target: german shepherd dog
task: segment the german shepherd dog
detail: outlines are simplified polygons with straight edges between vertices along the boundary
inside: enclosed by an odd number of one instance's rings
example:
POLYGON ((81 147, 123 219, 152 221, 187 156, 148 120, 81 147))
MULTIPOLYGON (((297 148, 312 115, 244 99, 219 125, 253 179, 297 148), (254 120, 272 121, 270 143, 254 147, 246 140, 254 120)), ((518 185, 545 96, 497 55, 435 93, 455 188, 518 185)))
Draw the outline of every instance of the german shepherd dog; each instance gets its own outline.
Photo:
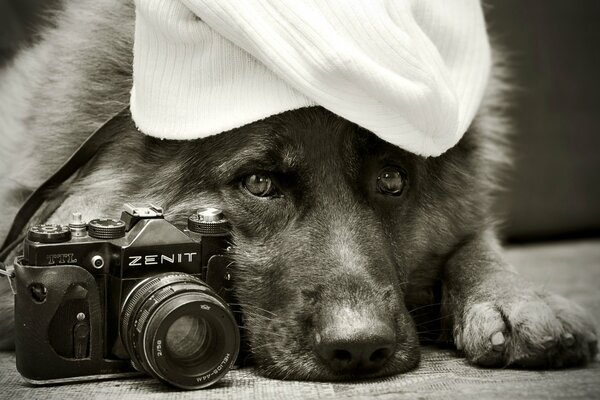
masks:
MULTIPOLYGON (((481 108, 469 131, 457 145, 439 157, 422 158, 387 143, 366 130, 318 106, 289 111, 211 137, 190 141, 164 141, 141 134, 130 119, 119 126, 117 136, 60 190, 67 197, 52 215, 38 214, 35 221, 65 222, 73 211, 82 211, 85 220, 101 215, 116 216, 124 202, 160 204, 165 207, 167 219, 183 226, 188 215, 200 206, 222 207, 233 225, 237 283, 236 292, 243 309, 247 339, 258 370, 268 377, 307 380, 339 380, 398 374, 418 366, 420 340, 431 339, 454 344, 471 363, 491 367, 515 366, 549 368, 583 364, 593 359, 597 351, 596 331, 590 316, 580 306, 524 281, 506 262, 496 236, 491 207, 500 172, 506 163, 506 124, 501 115, 503 85, 497 64, 481 108)), ((134 10, 129 1, 113 0, 63 1, 38 31, 35 43, 19 52, 3 69, 0 84, 1 171, 0 206, 5 216, 0 226, 0 239, 4 236, 20 202, 80 145, 87 135, 128 103, 131 81, 134 10)), ((4 348, 12 345, 12 298, 6 282, 2 282, 0 335, 4 348)))

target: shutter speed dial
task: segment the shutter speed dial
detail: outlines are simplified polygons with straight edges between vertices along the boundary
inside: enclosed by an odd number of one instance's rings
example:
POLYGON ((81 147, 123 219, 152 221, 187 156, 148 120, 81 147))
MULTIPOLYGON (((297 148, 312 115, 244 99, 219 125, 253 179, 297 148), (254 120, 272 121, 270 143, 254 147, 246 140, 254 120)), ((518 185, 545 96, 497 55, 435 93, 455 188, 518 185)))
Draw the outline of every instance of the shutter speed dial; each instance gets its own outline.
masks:
POLYGON ((88 222, 88 233, 91 237, 99 239, 115 239, 120 238, 124 236, 126 227, 124 221, 110 218, 103 218, 99 219, 94 219, 88 222))
POLYGON ((221 209, 214 208, 200 208, 196 213, 191 215, 188 219, 188 229, 193 232, 209 235, 220 235, 227 234, 230 230, 230 226, 229 222, 225 217, 221 209))

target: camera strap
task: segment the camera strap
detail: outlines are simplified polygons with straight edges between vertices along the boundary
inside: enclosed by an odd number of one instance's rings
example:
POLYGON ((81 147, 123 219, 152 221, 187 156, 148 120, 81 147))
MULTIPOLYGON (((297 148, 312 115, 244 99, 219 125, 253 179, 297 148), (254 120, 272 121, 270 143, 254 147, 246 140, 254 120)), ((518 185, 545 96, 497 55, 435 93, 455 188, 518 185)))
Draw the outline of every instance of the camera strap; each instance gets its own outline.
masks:
MULTIPOLYGON (((69 158, 44 182, 33 192, 29 196, 17 212, 10 229, 0 250, 0 275, 6 275, 4 262, 13 249, 23 241, 26 234, 22 231, 42 205, 49 199, 53 192, 89 161, 103 145, 113 138, 119 127, 124 122, 130 118, 129 104, 107 120, 91 134, 69 158)), ((60 204, 59 202, 51 212, 53 213, 60 204)))

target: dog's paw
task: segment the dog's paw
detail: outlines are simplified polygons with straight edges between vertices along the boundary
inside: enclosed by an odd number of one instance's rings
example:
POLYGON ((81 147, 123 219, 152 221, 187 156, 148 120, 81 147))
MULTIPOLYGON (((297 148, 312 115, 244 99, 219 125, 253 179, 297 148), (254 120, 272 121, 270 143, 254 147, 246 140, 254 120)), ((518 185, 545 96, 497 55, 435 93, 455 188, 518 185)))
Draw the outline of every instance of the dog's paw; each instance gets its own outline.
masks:
POLYGON ((507 296, 488 302, 476 302, 466 307, 462 317, 454 327, 454 338, 457 349, 464 351, 468 360, 475 364, 491 367, 501 367, 511 365, 529 368, 558 368, 587 363, 595 357, 598 349, 596 331, 590 315, 579 305, 559 296, 542 294, 532 291, 511 297, 507 296))

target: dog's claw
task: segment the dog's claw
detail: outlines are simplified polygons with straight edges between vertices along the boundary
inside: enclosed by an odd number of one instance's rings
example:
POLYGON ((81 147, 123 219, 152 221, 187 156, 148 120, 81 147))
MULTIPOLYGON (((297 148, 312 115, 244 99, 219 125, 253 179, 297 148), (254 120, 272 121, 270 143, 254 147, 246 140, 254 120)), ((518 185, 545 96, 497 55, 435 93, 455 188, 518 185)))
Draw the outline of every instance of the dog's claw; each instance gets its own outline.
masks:
POLYGON ((574 337, 571 333, 566 333, 562 335, 562 340, 564 344, 568 347, 572 346, 575 342, 575 338, 574 337))
POLYGON ((546 349, 550 348, 554 346, 555 342, 554 338, 551 336, 544 336, 542 340, 542 346, 546 349))
POLYGON ((316 344, 320 344, 322 339, 320 334, 318 333, 316 333, 315 336, 315 342, 316 344))
POLYGON ((455 333, 455 345, 457 350, 462 351, 463 349, 463 345, 462 334, 460 330, 457 330, 455 333))
POLYGON ((491 337, 491 341, 493 350, 496 351, 502 351, 504 347, 505 339, 505 338, 502 332, 495 332, 491 337))

